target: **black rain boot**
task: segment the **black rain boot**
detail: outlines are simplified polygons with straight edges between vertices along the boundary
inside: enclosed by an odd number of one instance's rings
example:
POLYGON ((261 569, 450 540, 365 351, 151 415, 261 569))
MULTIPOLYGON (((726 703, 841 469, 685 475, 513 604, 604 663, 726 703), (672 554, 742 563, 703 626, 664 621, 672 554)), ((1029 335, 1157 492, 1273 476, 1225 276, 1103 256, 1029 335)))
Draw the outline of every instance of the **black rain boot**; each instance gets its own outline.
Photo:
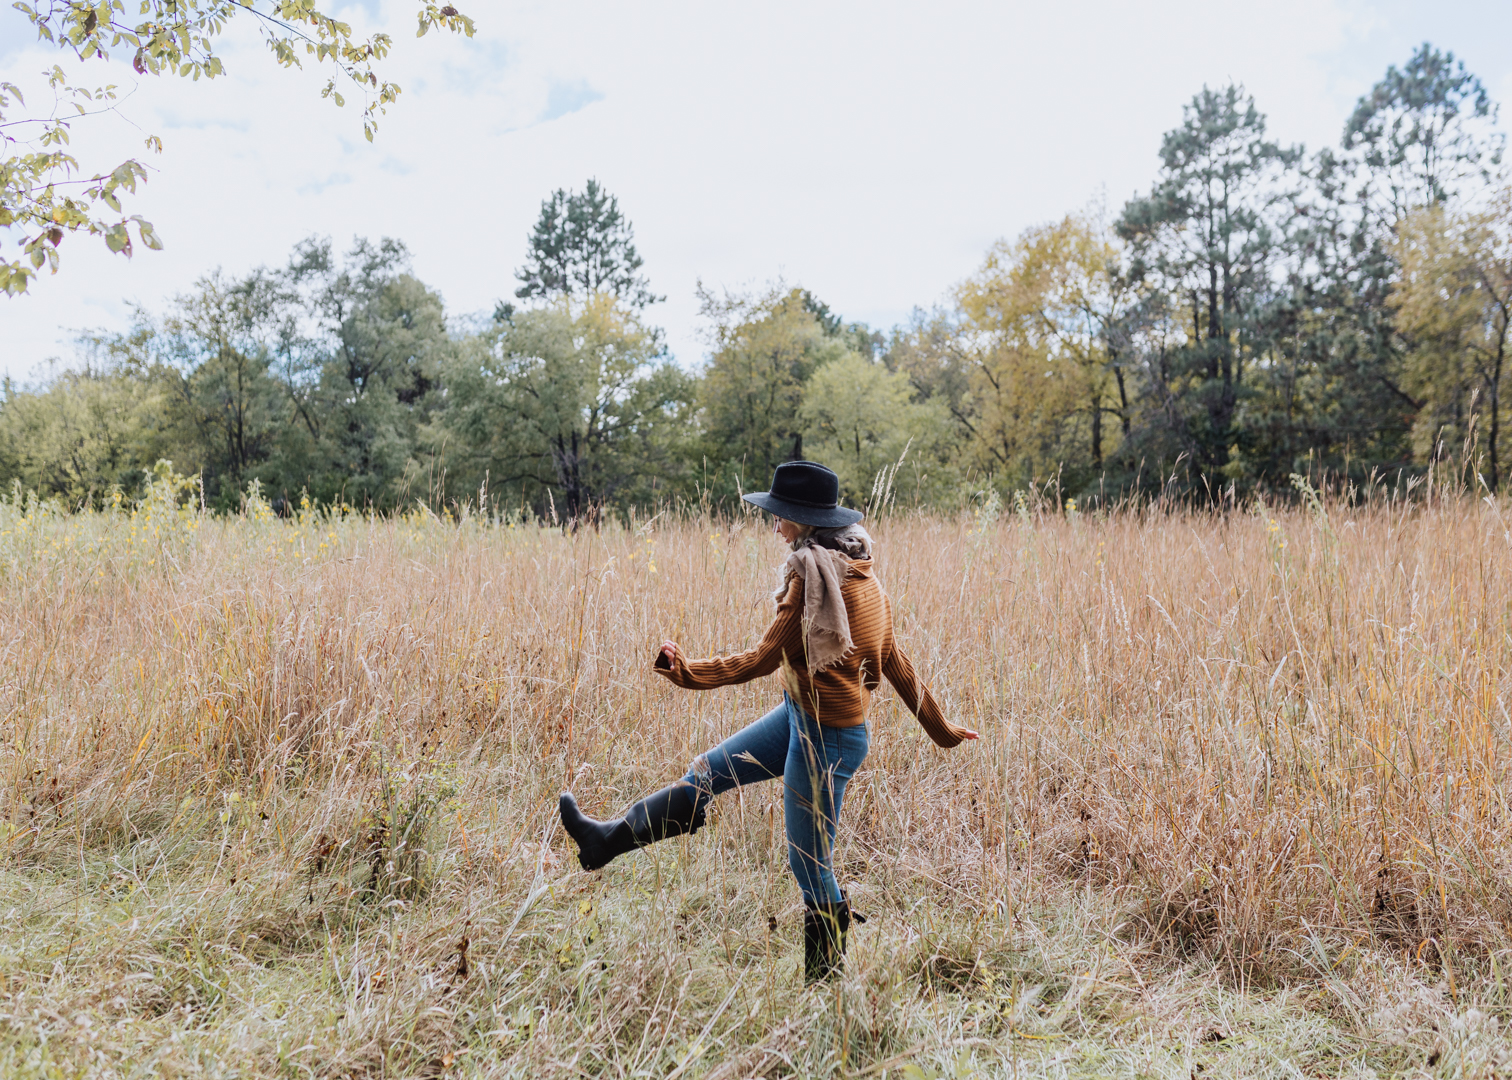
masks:
POLYGON ((679 782, 650 795, 631 806, 621 818, 609 821, 599 821, 583 815, 571 793, 563 793, 558 801, 563 826, 578 844, 580 865, 586 870, 593 871, 601 868, 620 855, 671 836, 693 833, 705 823, 705 813, 697 798, 697 789, 687 783, 679 782))
POLYGON ((629 826, 624 819, 601 821, 588 817, 581 812, 572 794, 564 792, 559 796, 559 810, 564 828, 577 844, 579 851, 579 861, 584 870, 593 871, 606 865, 618 856, 631 850, 636 846, 629 826))
POLYGON ((805 907, 804 923, 805 953, 805 982, 809 984, 827 980, 838 974, 842 966, 852 915, 848 900, 805 907))

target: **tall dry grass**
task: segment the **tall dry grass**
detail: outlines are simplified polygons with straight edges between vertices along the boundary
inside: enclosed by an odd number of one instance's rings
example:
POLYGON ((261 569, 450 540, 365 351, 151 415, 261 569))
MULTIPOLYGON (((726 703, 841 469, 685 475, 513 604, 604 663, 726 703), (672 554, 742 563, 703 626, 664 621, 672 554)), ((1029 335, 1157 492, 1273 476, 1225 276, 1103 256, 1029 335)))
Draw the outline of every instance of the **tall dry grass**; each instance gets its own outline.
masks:
POLYGON ((651 677, 649 661, 664 636, 696 655, 746 647, 766 625, 779 546, 760 519, 654 519, 578 533, 485 521, 340 517, 202 519, 163 496, 132 513, 65 515, 24 501, 0 508, 0 714, 3 718, 7 929, 0 1068, 79 1066, 264 1074, 796 1074, 877 1075, 932 1052, 940 1068, 1031 1067, 1039 1038, 1097 1037, 1109 1070, 1183 1071, 1202 1045, 1168 1046, 1179 1009, 1149 996, 1197 964, 1223 993, 1338 983, 1325 1016, 1363 1030, 1418 1006, 1367 1001, 1346 977, 1370 955, 1373 987, 1414 979, 1445 1009, 1499 1006, 1512 905, 1506 861, 1512 643, 1512 522, 1505 505, 1462 501, 1207 514, 1172 512, 895 517, 876 523, 880 578, 894 600, 900 638, 953 718, 981 730, 981 742, 940 752, 887 693, 872 710, 872 754, 846 794, 838 870, 871 920, 833 997, 806 995, 795 979, 797 891, 785 874, 779 793, 763 786, 721 800, 710 830, 581 875, 554 820, 555 793, 569 785, 589 810, 614 811, 771 706, 769 682, 693 695, 651 677), (1139 993, 1153 1058, 1116 1059, 1128 1007, 1090 1001, 1139 993))

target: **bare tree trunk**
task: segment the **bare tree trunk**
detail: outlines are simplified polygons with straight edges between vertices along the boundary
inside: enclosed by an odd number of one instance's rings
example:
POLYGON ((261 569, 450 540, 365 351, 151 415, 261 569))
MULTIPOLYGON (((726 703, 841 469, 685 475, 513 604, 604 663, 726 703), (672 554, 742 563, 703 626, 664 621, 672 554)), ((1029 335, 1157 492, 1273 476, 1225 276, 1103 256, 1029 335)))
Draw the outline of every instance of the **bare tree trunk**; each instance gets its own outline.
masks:
POLYGON ((1490 390, 1491 427, 1490 432, 1490 488, 1494 492, 1499 491, 1499 461, 1498 448, 1500 433, 1499 393, 1506 347, 1507 327, 1504 325, 1498 344, 1490 390))
POLYGON ((1091 411, 1091 430, 1092 452, 1094 460, 1094 468, 1100 473, 1103 466, 1102 443, 1102 408, 1100 402, 1100 394, 1094 394, 1091 411))
POLYGON ((1115 365, 1114 370, 1120 401, 1120 413, 1122 433, 1126 439, 1130 432, 1129 402, 1122 365, 1115 365))

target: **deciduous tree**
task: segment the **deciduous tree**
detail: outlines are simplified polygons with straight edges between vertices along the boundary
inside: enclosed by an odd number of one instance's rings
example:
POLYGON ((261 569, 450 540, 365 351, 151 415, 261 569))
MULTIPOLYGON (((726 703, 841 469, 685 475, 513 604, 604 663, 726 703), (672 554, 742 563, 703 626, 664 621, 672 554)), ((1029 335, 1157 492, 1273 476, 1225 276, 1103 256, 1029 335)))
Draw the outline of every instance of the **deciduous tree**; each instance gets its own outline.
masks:
POLYGON ((805 426, 807 451, 832 468, 839 475, 844 495, 857 506, 867 503, 882 469, 907 466, 906 486, 917 496, 938 496, 953 485, 956 473, 940 455, 941 443, 950 437, 942 401, 917 401, 905 373, 889 371, 883 364, 852 350, 818 367, 804 386, 800 415, 805 426))
POLYGON ((763 293, 752 295, 726 293, 720 296, 700 286, 701 314, 709 321, 708 338, 712 351, 703 376, 700 399, 709 457, 734 469, 745 486, 765 483, 779 462, 804 458, 804 421, 800 412, 808 379, 822 365, 848 353, 847 341, 825 329, 806 290, 776 284, 763 293))
POLYGON ((571 521, 591 520, 603 506, 649 502, 675 482, 685 463, 693 402, 692 379, 664 358, 656 335, 631 311, 600 291, 579 304, 563 299, 550 306, 517 313, 495 328, 462 344, 445 368, 448 408, 426 432, 439 469, 446 469, 452 493, 471 497, 483 489, 546 514, 549 506, 571 521))
POLYGON ((172 384, 166 373, 116 363, 102 353, 80 369, 54 372, 35 388, 24 389, 5 379, 0 404, 0 476, 44 497, 58 497, 71 506, 100 504, 114 488, 130 493, 138 489, 150 463, 174 449, 171 420, 172 384))
MULTIPOLYGON (((340 73, 326 83, 322 96, 344 105, 343 88, 362 99, 364 135, 372 140, 379 117, 400 93, 399 85, 379 78, 376 67, 393 45, 386 33, 359 40, 349 27, 307 0, 142 0, 135 22, 127 18, 124 0, 19 0, 13 5, 33 25, 40 40, 85 61, 127 56, 137 76, 168 74, 196 81, 218 77, 226 72, 213 46, 232 18, 254 19, 279 65, 299 68, 307 58, 334 64, 340 73)), ((111 109, 118 86, 76 87, 58 65, 47 76, 55 98, 50 108, 14 116, 15 107, 26 107, 21 91, 11 82, 0 82, 0 225, 21 232, 22 259, 0 259, 0 291, 13 295, 24 292, 44 264, 56 273, 59 263, 58 247, 66 234, 80 231, 101 236, 110 250, 131 256, 134 246, 129 226, 135 226, 138 241, 150 249, 162 246, 152 226, 138 215, 125 216, 120 198, 148 176, 146 166, 134 157, 106 171, 83 166, 73 153, 69 129, 77 117, 111 109)), ((473 22, 452 6, 420 1, 417 6, 419 35, 437 27, 473 36, 473 22)), ((161 140, 149 135, 146 148, 161 151, 161 140)))
POLYGON ((207 499, 226 509, 236 506, 247 482, 267 463, 287 425, 289 414, 286 398, 271 371, 291 329, 288 293, 277 276, 261 270, 237 280, 217 271, 199 280, 193 291, 176 298, 167 316, 154 328, 143 314, 139 327, 148 326, 141 361, 161 363, 177 372, 177 409, 183 425, 197 436, 195 460, 184 463, 201 471, 207 499))
MULTIPOLYGON (((1081 400, 1071 410, 1083 421, 1092 470, 1100 474, 1111 441, 1104 423, 1110 418, 1119 423, 1112 438, 1128 434, 1132 414, 1127 353, 1120 322, 1138 300, 1139 290, 1121 271, 1121 249, 1093 214, 1071 215, 1052 225, 1030 229, 1014 242, 1001 241, 991 249, 981 269, 960 288, 959 299, 970 327, 1012 348, 980 352, 981 358, 1042 353, 1050 382, 1024 385, 1032 396, 1036 387, 1062 395, 1068 378, 1081 400), (1056 368, 1065 369, 1058 384, 1056 368)), ((1049 422, 1060 424, 1065 418, 1052 415, 1049 422)))
POLYGON ((298 341, 279 370, 297 413, 277 485, 293 497, 303 486, 320 499, 342 498, 352 505, 384 507, 403 501, 419 483, 424 495, 440 478, 422 475, 413 457, 420 428, 428 422, 440 384, 439 371, 451 349, 442 299, 411 273, 406 246, 387 237, 375 243, 359 237, 343 258, 335 257, 329 240, 311 239, 299 245, 284 278, 300 298, 301 323, 298 341))
POLYGON ((1482 418, 1487 485, 1494 491, 1501 487, 1503 470, 1502 393, 1512 332, 1512 188, 1503 188, 1483 211, 1454 213, 1442 206, 1426 206, 1409 214, 1400 226, 1394 252, 1402 271, 1390 297, 1402 332, 1413 340, 1408 363, 1409 385, 1424 401, 1416 427, 1419 454, 1428 459, 1441 441, 1451 453, 1468 437, 1471 418, 1482 418))

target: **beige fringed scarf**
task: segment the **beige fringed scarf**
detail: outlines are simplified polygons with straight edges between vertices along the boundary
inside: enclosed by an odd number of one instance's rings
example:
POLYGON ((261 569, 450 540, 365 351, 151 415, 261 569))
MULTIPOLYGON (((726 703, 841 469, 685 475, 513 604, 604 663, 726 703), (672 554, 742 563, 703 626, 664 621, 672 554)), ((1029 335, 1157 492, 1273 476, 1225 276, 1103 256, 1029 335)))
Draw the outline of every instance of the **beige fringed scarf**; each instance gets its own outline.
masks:
POLYGON ((799 543, 783 564, 782 585, 774 596, 780 601, 795 575, 804 581, 804 609, 802 618, 807 665, 810 676, 838 662, 854 647, 841 586, 848 569, 840 554, 853 559, 870 558, 873 539, 858 523, 839 528, 817 529, 799 543))

